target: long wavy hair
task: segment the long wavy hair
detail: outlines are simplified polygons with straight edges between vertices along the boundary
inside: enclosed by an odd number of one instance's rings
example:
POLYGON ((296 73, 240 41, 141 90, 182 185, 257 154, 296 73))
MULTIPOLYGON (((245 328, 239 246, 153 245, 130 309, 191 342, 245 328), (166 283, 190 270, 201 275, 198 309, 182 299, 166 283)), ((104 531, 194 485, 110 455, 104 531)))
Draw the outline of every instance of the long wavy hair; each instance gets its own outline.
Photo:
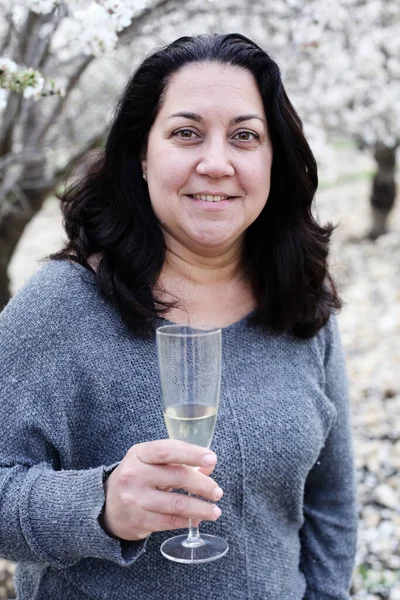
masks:
POLYGON ((311 207, 318 183, 316 162, 302 131, 302 123, 286 94, 281 79, 279 67, 263 49, 239 33, 182 37, 147 57, 130 79, 117 105, 104 148, 82 176, 60 197, 68 240, 63 250, 49 257, 55 259, 72 259, 89 268, 88 258, 96 253, 100 258, 95 275, 98 289, 117 309, 131 332, 143 335, 153 330, 154 318, 165 315, 172 305, 157 298, 154 289, 166 258, 166 246, 161 228, 151 206, 147 185, 142 178, 141 161, 151 129, 164 98, 171 76, 188 63, 211 62, 245 67, 254 77, 264 105, 273 152, 270 193, 264 209, 245 234, 244 265, 257 302, 253 321, 278 333, 289 333, 301 338, 311 338, 328 320, 332 310, 340 308, 341 304, 327 266, 328 247, 333 225, 320 226, 313 217, 311 207))

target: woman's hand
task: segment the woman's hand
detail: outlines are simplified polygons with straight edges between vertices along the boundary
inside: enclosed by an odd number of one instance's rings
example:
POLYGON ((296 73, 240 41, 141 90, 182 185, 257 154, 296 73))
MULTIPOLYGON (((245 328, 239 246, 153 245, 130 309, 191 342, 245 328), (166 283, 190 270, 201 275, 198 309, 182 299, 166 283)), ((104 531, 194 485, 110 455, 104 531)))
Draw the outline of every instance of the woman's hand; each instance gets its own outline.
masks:
POLYGON ((106 501, 101 525, 110 535, 129 541, 144 539, 152 532, 186 528, 190 517, 196 525, 201 520, 217 520, 221 513, 220 509, 211 503, 179 493, 170 492, 174 489, 182 489, 192 494, 198 495, 213 501, 219 500, 224 493, 210 477, 217 461, 216 455, 211 451, 201 447, 177 440, 157 440, 132 446, 116 469, 111 474, 105 484, 106 501), (200 467, 197 471, 191 467, 200 467))

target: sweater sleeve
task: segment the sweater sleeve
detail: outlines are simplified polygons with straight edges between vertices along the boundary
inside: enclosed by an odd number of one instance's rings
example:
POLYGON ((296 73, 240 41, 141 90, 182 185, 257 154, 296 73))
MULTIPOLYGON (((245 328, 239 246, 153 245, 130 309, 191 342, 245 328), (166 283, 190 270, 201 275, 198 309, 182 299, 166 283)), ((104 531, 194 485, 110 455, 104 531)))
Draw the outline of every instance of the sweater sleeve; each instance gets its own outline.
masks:
POLYGON ((99 524, 98 518, 104 503, 103 476, 106 469, 101 467, 86 470, 56 471, 48 464, 40 463, 28 468, 24 465, 0 466, 0 555, 8 559, 18 561, 41 562, 62 568, 70 566, 84 558, 98 558, 112 561, 123 566, 132 564, 145 550, 147 539, 132 543, 120 541, 107 535, 99 524))
POLYGON ((12 300, 0 316, 0 412, 1 424, 0 447, 0 556, 15 561, 41 562, 63 568, 70 566, 84 558, 98 558, 126 565, 132 564, 145 550, 147 539, 136 542, 122 542, 109 536, 101 527, 98 518, 105 501, 103 479, 112 466, 96 465, 89 469, 61 470, 60 452, 68 452, 68 404, 72 403, 76 387, 67 365, 60 358, 60 350, 63 346, 63 340, 56 337, 48 324, 49 315, 32 312, 32 303, 41 300, 32 297, 32 293, 24 293, 20 297, 12 300))
POLYGON ((301 556, 300 567, 305 576, 307 585, 304 600, 349 600, 349 589, 355 559, 357 528, 356 491, 351 425, 347 378, 343 353, 336 319, 332 316, 326 328, 327 341, 325 359, 325 392, 337 411, 337 416, 318 459, 309 474, 306 483, 304 497, 304 523, 300 532, 301 546, 301 556))

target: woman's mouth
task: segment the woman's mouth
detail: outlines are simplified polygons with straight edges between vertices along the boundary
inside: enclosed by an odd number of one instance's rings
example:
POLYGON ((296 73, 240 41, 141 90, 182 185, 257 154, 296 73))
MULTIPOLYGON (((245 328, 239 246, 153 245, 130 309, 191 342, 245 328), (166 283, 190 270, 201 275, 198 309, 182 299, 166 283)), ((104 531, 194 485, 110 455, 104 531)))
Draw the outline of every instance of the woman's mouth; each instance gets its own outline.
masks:
POLYGON ((232 200, 236 197, 232 196, 217 194, 188 194, 188 197, 193 199, 194 200, 209 202, 209 203, 222 202, 232 200))

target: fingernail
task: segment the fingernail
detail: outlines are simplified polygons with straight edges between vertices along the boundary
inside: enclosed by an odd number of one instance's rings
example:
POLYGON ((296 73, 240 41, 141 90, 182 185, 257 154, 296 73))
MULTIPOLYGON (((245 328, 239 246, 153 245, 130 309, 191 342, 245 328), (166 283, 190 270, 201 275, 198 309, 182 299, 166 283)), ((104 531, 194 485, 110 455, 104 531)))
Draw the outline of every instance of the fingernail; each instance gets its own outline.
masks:
POLYGON ((215 506, 214 505, 213 511, 215 518, 219 518, 221 514, 221 511, 219 507, 215 506))
POLYGON ((208 453, 210 454, 205 454, 203 457, 203 463, 208 466, 214 465, 216 462, 216 455, 214 454, 208 453))
POLYGON ((214 495, 216 499, 220 499, 221 498, 223 494, 223 490, 219 487, 218 486, 215 490, 214 495))

